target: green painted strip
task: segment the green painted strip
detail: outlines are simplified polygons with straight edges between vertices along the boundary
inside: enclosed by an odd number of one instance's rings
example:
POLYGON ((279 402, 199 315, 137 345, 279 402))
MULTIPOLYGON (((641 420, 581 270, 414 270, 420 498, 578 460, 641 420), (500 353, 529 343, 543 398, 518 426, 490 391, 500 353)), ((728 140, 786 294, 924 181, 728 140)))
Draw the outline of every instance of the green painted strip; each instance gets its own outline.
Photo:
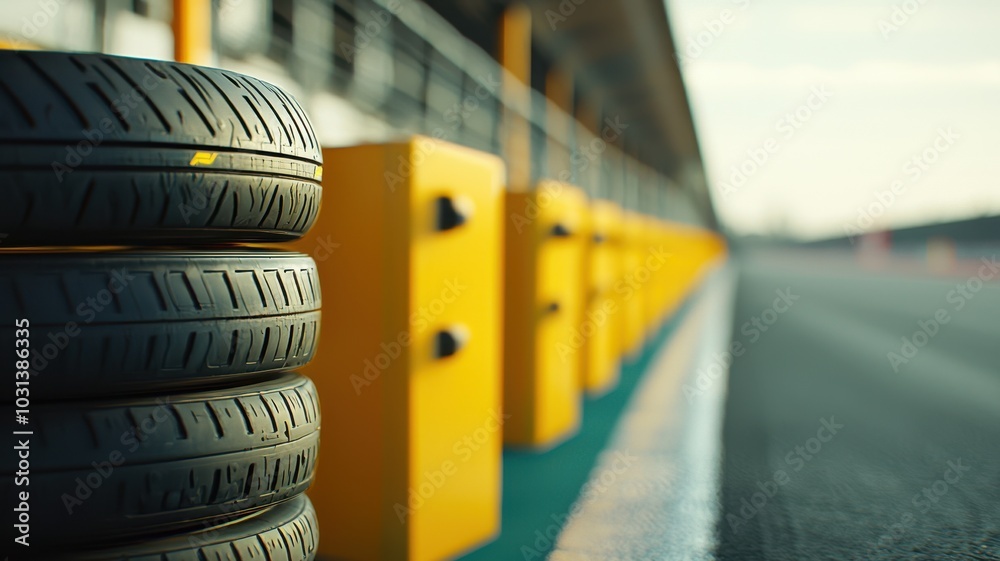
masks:
POLYGON ((611 435, 636 386, 650 365, 655 354, 667 341, 688 312, 689 303, 685 303, 661 328, 636 360, 623 363, 619 387, 599 398, 585 400, 583 420, 579 434, 554 449, 541 454, 521 451, 503 451, 502 531, 495 541, 460 558, 464 561, 531 560, 546 558, 551 551, 568 514, 595 464, 597 457, 608 444, 611 435))

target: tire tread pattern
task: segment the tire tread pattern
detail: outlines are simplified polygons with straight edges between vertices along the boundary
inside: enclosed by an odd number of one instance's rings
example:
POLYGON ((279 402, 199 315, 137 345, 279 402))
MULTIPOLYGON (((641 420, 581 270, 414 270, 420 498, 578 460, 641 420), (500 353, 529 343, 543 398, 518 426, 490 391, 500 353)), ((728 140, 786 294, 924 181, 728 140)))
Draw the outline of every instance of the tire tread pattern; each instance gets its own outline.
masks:
POLYGON ((0 211, 0 232, 7 234, 4 245, 61 245, 85 243, 112 243, 127 236, 131 244, 196 239, 227 241, 277 241, 297 238, 310 228, 318 215, 322 191, 318 177, 303 172, 323 163, 319 142, 302 106, 286 92, 263 81, 229 71, 170 62, 81 53, 0 51, 0 144, 7 145, 0 186, 8 202, 0 211), (249 155, 253 158, 226 166, 155 168, 149 162, 164 148, 249 155), (100 163, 91 153, 114 147, 124 150, 121 155, 147 154, 143 164, 115 165, 100 163), (277 161, 283 158, 302 164, 294 174, 277 161))
MULTIPOLYGON (((32 332, 32 393, 37 397, 77 397, 155 390, 222 379, 228 376, 279 372, 307 364, 317 349, 321 299, 315 262, 308 256, 294 253, 231 251, 209 252, 140 252, 56 254, 39 255, 9 254, 0 256, 0 317, 30 319, 32 332)), ((0 335, 14 335, 13 320, 0 328, 0 335)))
POLYGON ((319 534, 315 512, 307 497, 304 496, 235 521, 231 524, 208 527, 202 531, 182 536, 172 536, 135 545, 84 553, 77 552, 73 557, 59 557, 50 561, 295 561, 310 561, 314 559, 318 548, 319 534))
MULTIPOLYGON (((319 444, 320 411, 315 386, 305 377, 288 374, 274 380, 237 388, 156 398, 36 405, 34 409, 31 492, 33 513, 32 538, 44 544, 68 545, 107 542, 125 537, 217 525, 302 494, 312 481, 319 444)), ((2 479, 9 487, 14 478, 7 472, 2 479)))

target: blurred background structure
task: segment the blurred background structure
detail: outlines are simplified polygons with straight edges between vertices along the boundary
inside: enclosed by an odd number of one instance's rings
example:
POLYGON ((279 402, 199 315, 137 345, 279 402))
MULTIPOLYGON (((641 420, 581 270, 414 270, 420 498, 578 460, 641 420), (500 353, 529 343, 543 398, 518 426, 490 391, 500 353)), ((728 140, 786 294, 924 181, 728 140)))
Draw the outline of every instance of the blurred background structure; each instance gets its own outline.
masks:
POLYGON ((668 2, 716 206, 726 227, 739 234, 772 234, 801 239, 834 238, 856 230, 875 231, 1000 214, 1000 197, 996 188, 1000 162, 989 154, 1000 144, 1000 116, 994 103, 1000 91, 1000 47, 991 25, 1000 8, 988 0, 929 1, 905 0, 848 0, 834 5, 816 0, 675 0, 668 2), (770 139, 776 146, 757 170, 747 162, 748 151, 761 148, 770 139), (888 190, 898 180, 903 184, 896 196, 879 201, 877 193, 888 190), (948 142, 936 142, 942 129, 952 131, 948 142), (733 170, 745 166, 743 179, 733 170))
POLYGON ((663 3, 534 2, 510 12, 507 3, 488 0, 455 2, 388 0, 228 0, 177 2, 138 0, 83 0, 42 2, 19 0, 5 3, 0 38, 9 47, 94 51, 173 60, 179 31, 191 29, 183 40, 204 43, 206 48, 184 51, 188 62, 207 64, 250 74, 285 88, 305 105, 324 147, 383 141, 407 134, 424 134, 498 154, 504 149, 504 112, 520 117, 512 135, 527 132, 531 182, 544 177, 567 180, 591 193, 685 223, 714 224, 697 143, 678 66, 669 55, 673 45, 663 3), (505 62, 499 49, 504 13, 509 18, 506 33, 528 51, 505 62), (175 8, 208 25, 185 28, 174 16, 175 8))

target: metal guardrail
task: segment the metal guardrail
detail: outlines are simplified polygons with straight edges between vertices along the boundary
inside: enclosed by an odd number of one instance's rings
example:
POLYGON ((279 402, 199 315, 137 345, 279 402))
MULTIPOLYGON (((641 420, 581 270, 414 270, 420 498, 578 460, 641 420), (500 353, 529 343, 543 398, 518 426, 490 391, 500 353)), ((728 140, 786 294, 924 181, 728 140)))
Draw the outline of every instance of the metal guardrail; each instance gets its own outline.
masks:
MULTIPOLYGON (((533 180, 555 178, 582 186, 591 196, 615 200, 630 209, 666 217, 678 211, 671 202, 688 196, 683 189, 620 149, 610 137, 622 133, 600 122, 595 135, 545 95, 514 79, 489 53, 465 37, 431 7, 417 0, 213 0, 215 46, 221 56, 238 59, 260 55, 277 63, 308 93, 320 91, 334 94, 401 133, 429 135, 500 155, 505 112, 523 118, 530 126, 533 180), (553 169, 552 149, 569 155, 565 169, 553 169)), ((93 50, 104 51, 120 26, 144 19, 168 26, 171 13, 162 5, 141 0, 90 0, 94 29, 82 30, 72 37, 41 33, 37 37, 40 47, 86 49, 90 42, 93 50)), ((39 8, 31 0, 13 0, 3 6, 6 13, 24 12, 29 20, 39 8)), ((52 1, 61 11, 43 16, 58 23, 61 12, 77 14, 85 2, 63 6, 59 0, 52 1)), ((17 20, 0 26, 0 31, 18 35, 17 20)))

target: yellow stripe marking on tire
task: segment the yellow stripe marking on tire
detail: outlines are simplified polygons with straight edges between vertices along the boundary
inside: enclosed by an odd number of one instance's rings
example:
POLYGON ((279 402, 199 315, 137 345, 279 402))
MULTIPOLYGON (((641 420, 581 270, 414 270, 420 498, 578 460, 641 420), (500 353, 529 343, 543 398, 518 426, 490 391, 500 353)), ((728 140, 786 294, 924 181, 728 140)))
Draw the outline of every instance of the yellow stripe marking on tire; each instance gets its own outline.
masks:
POLYGON ((214 163, 218 156, 218 153, 206 152, 196 152, 190 161, 189 165, 193 166, 204 165, 210 165, 214 163))

